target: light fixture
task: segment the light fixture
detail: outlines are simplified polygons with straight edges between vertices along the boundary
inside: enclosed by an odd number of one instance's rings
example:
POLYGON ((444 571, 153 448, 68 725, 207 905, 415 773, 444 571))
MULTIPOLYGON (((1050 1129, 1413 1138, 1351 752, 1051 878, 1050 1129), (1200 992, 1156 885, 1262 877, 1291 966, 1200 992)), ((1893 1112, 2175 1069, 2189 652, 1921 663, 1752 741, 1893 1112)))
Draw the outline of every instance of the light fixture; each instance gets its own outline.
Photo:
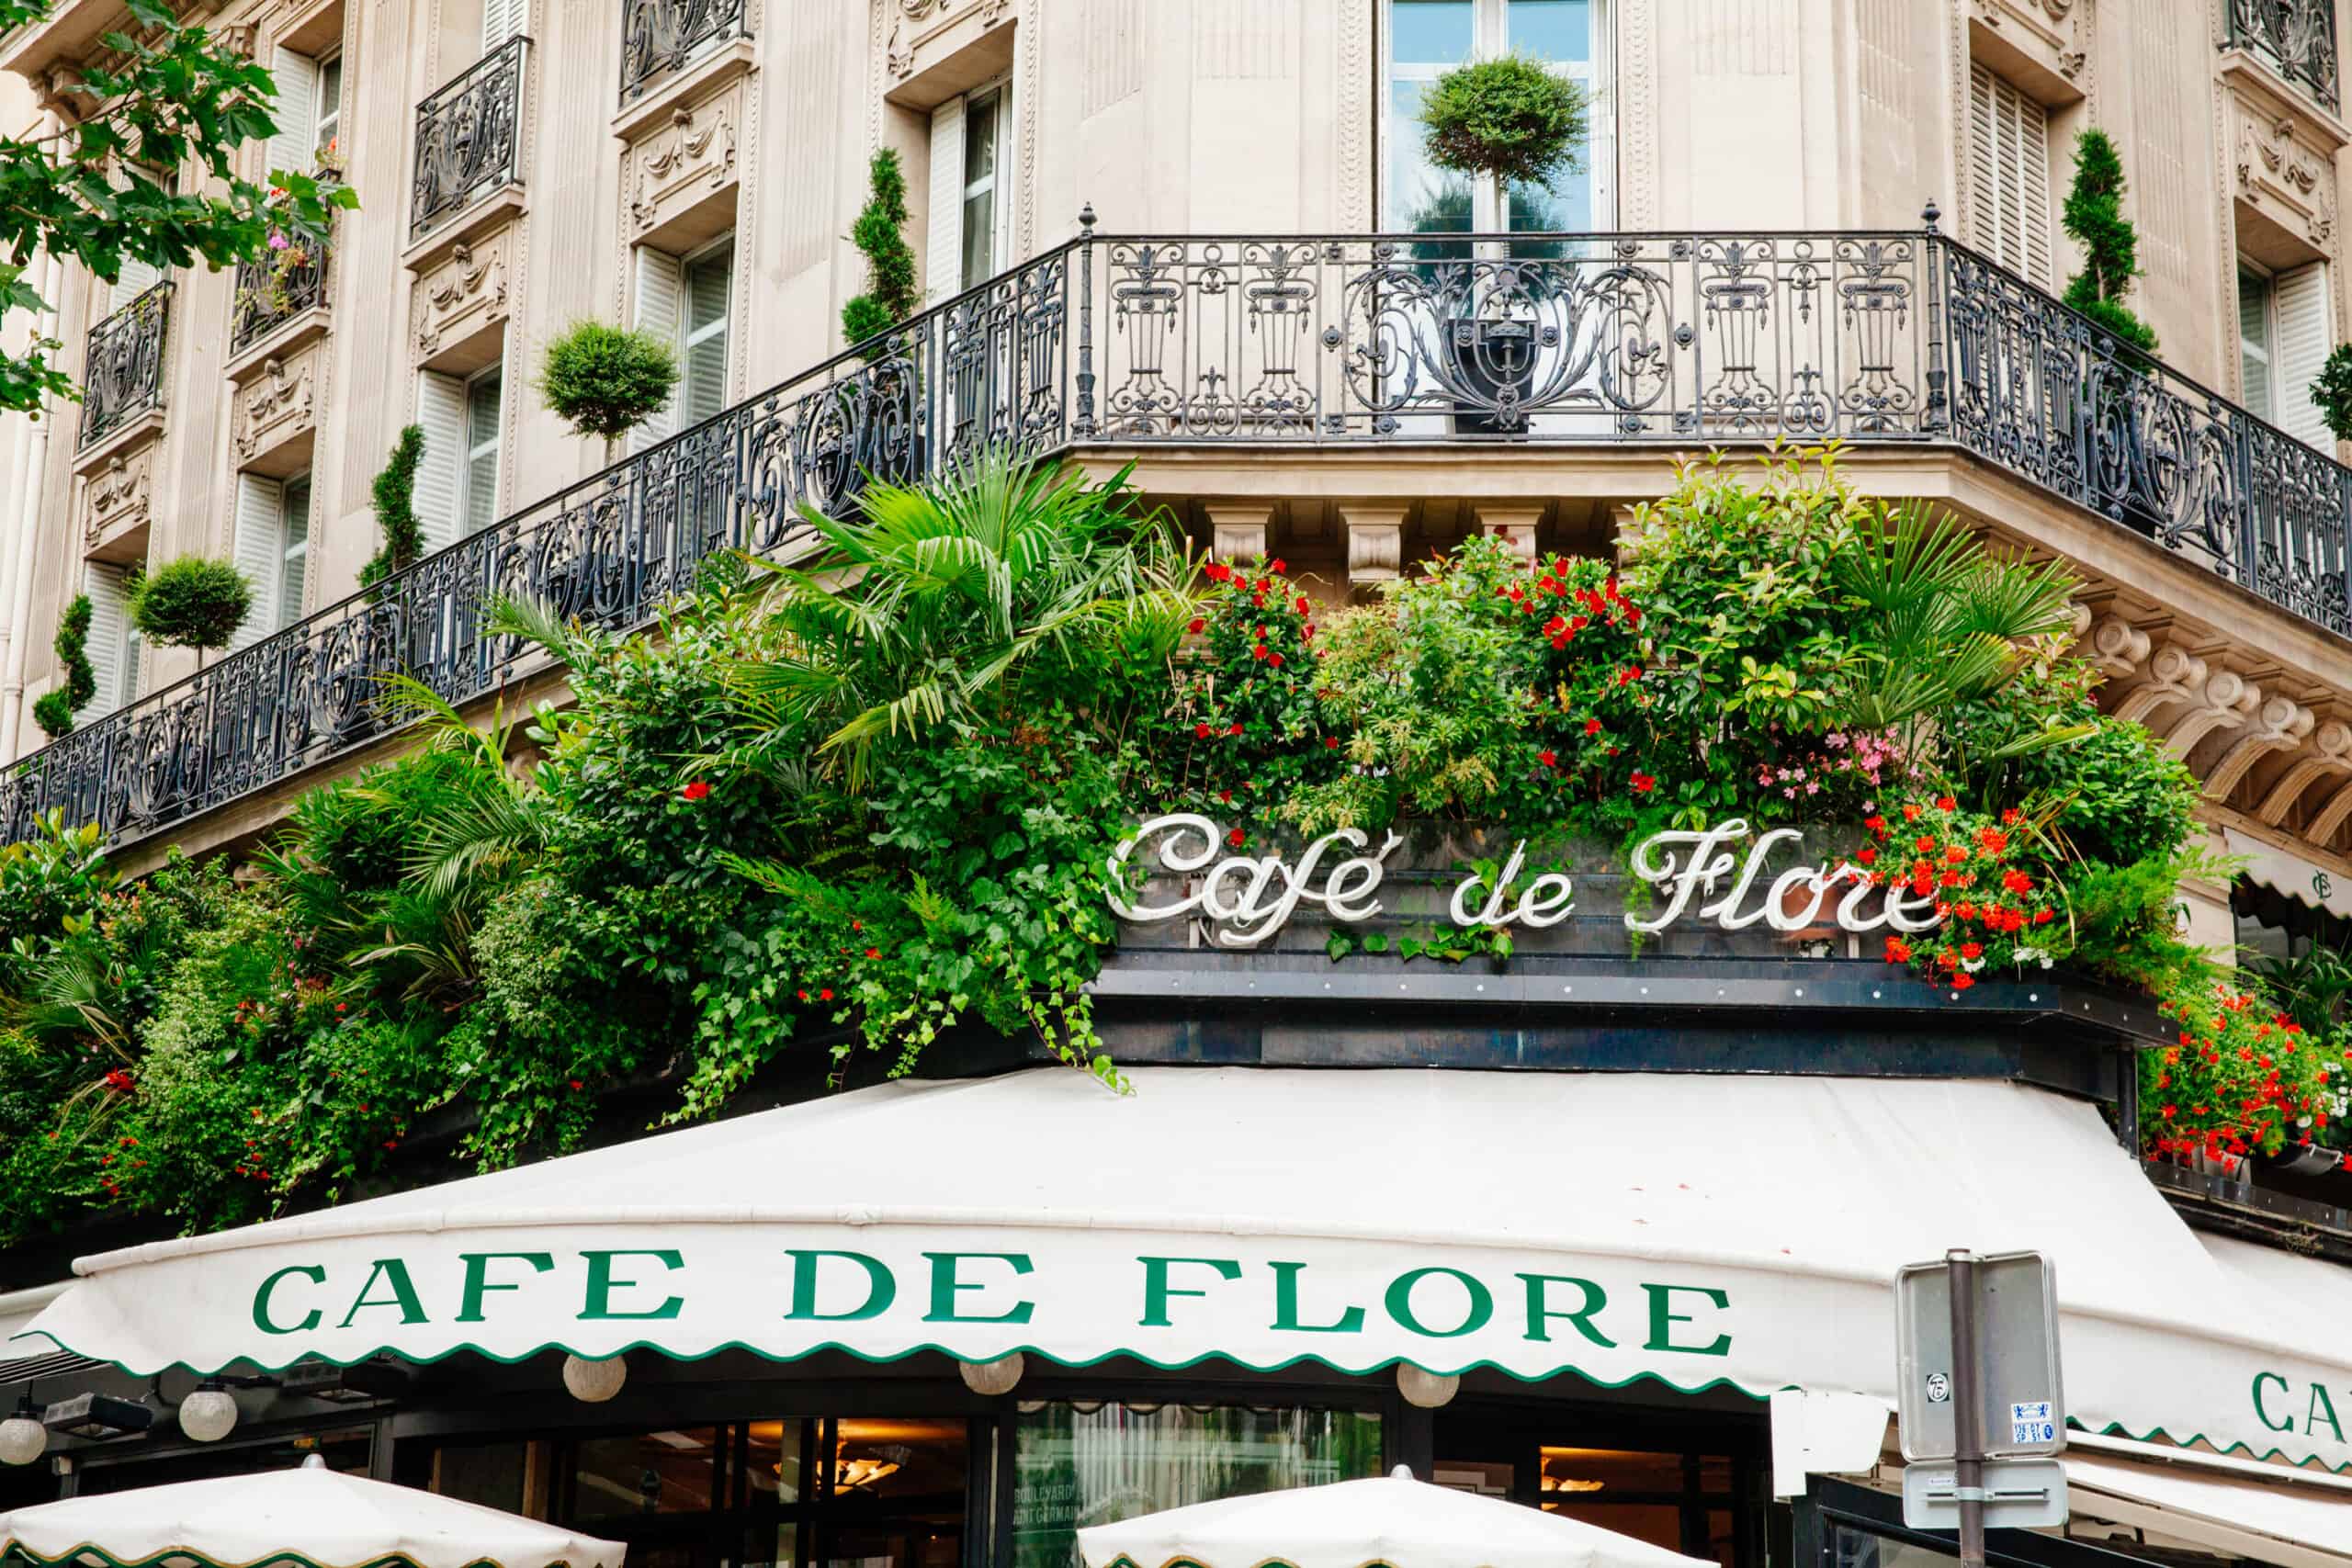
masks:
POLYGON ((154 1411, 143 1404, 97 1393, 88 1393, 46 1405, 41 1420, 49 1430, 96 1440, 148 1429, 153 1424, 154 1411))
POLYGON ((240 1413, 233 1395, 217 1379, 209 1379, 179 1402, 177 1409, 177 1422, 183 1433, 193 1441, 203 1443, 216 1442, 227 1437, 236 1427, 240 1413))
POLYGON ((13 1416, 0 1423, 0 1463, 17 1467, 34 1462, 47 1450, 48 1430, 40 1419, 41 1412, 33 1403, 28 1384, 13 1416))
POLYGON ((1460 1383, 1459 1376, 1431 1373, 1409 1362, 1397 1363, 1396 1378, 1400 1393, 1407 1402, 1418 1407, 1433 1409, 1444 1406, 1457 1395, 1460 1383))
POLYGON ((343 1366, 313 1357, 298 1361, 278 1376, 284 1392, 337 1404, 358 1404, 396 1399, 408 1393, 410 1370, 396 1362, 379 1357, 343 1366))
POLYGON ((835 1461, 834 1489, 837 1494, 866 1488, 900 1471, 913 1456, 913 1449, 902 1444, 883 1444, 870 1456, 841 1456, 835 1461))
POLYGON ((1010 1393, 1020 1382, 1025 1371, 1025 1357, 1022 1351, 1013 1351, 1003 1357, 982 1362, 959 1360, 959 1368, 963 1380, 973 1392, 985 1396, 995 1397, 1010 1393))
POLYGON ((628 1371, 625 1357, 619 1355, 605 1359, 589 1359, 568 1354, 562 1367, 562 1380, 567 1390, 577 1399, 584 1403, 602 1403, 611 1400, 620 1392, 626 1381, 628 1371))
POLYGON ((1560 1477, 1546 1473, 1541 1477, 1541 1490, 1547 1493, 1589 1494, 1602 1491, 1606 1484, 1602 1480, 1570 1477, 1560 1477))

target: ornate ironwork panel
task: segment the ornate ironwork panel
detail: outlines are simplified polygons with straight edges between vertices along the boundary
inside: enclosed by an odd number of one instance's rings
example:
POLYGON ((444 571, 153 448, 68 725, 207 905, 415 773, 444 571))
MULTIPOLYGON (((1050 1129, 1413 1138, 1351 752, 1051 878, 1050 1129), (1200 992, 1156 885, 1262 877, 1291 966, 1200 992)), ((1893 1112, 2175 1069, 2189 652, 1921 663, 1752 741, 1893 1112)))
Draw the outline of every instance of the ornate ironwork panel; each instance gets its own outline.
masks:
POLYGON ((1963 446, 2247 586, 2274 603, 2342 633, 2352 633, 2346 615, 2346 516, 2352 506, 2352 470, 2100 330, 2096 324, 1966 247, 1939 239, 1952 436, 1963 446))
POLYGON ((642 96, 662 76, 678 71, 707 50, 745 33, 745 0, 623 0, 619 94, 624 106, 642 96))
POLYGON ((516 36, 424 100, 418 107, 410 238, 418 239, 486 193, 520 181, 520 129, 525 60, 530 39, 516 36))
POLYGON ((2339 98, 2335 0, 2229 0, 2225 16, 2224 44, 2247 50, 2265 61, 2330 112, 2337 111, 2339 98))
POLYGON ((314 241, 292 241, 283 249, 274 248, 264 261, 240 263, 236 275, 231 351, 237 354, 293 318, 325 304, 329 254, 324 244, 314 241))
POLYGON ((88 446, 141 414, 163 404, 163 371, 173 285, 168 280, 153 285, 103 320, 88 335, 77 446, 88 446))
POLYGON ((1924 434, 1923 235, 1756 235, 1113 239, 1101 243, 1102 333, 1085 347, 1097 366, 1099 434, 1118 440, 1607 440, 1868 436, 1915 439, 1924 434))

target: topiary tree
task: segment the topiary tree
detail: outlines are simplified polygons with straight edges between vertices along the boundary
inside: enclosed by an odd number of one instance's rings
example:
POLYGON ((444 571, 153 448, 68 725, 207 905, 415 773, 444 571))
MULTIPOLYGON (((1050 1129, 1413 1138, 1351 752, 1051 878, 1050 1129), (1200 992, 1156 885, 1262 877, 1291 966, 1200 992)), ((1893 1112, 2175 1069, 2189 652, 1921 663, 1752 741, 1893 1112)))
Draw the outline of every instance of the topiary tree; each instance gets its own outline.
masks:
POLYGON ((844 303, 841 318, 845 341, 853 345, 888 332, 913 314, 919 304, 916 256, 902 232, 909 217, 906 202, 907 188, 897 152, 888 149, 876 152, 870 162, 870 198, 852 226, 849 237, 866 259, 865 289, 844 303))
POLYGON ((2074 181, 2063 207, 2063 227, 2084 250, 2084 268, 2071 278, 2064 297, 2065 303, 2090 318, 2130 348, 2150 355, 2157 350, 2157 336, 2123 302, 2136 275, 2136 229, 2121 210, 2128 186, 2120 154, 2110 138, 2102 130, 2089 128, 2075 139, 2074 181))
POLYGON ((601 437, 608 444, 632 429, 667 404, 680 374, 676 353, 669 342, 646 329, 624 329, 592 321, 578 321, 548 344, 536 385, 548 407, 581 434, 601 437))
POLYGON ((1580 84, 1556 74, 1539 60, 1515 54, 1463 64, 1442 74, 1422 97, 1419 117, 1423 127, 1425 155, 1436 168, 1459 174, 1488 176, 1507 185, 1547 186, 1557 174, 1577 168, 1588 123, 1588 103, 1580 84))
POLYGON ((361 569, 358 581, 364 590, 413 564, 423 553, 423 531, 413 507, 414 481, 424 446, 422 426, 412 423, 401 430, 384 467, 372 480, 371 502, 381 541, 379 550, 361 569))
POLYGON ((252 588, 246 578, 229 562, 191 556, 177 558, 148 572, 132 592, 129 608, 132 622, 148 640, 159 646, 181 646, 211 650, 223 649, 251 610, 252 588))
POLYGON ((2333 436, 2338 441, 2352 441, 2352 344, 2338 344, 2331 353, 2308 391, 2312 403, 2321 411, 2333 436))
POLYGON ((96 674, 87 656, 87 637, 93 621, 93 604, 88 595, 77 595, 62 614, 52 647, 61 662, 64 683, 36 701, 33 711, 36 721, 51 740, 62 738, 74 729, 74 715, 96 697, 96 674))

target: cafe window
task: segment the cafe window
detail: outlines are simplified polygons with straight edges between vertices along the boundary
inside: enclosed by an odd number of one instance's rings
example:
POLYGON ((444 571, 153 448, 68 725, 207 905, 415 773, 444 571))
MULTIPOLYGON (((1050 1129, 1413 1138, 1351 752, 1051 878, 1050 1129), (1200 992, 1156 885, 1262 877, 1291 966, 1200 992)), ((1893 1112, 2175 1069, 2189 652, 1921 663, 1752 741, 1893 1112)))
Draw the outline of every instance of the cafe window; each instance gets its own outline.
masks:
POLYGON ((972 1423, 960 1416, 797 1418, 670 1427, 578 1439, 567 1445, 560 1469, 560 1515, 582 1531, 628 1542, 630 1568, 957 1568, 964 1559, 972 1423))
POLYGON ((1613 218, 1611 118, 1607 91, 1604 0, 1389 0, 1385 40, 1387 80, 1382 125, 1385 167, 1383 227, 1393 231, 1589 231, 1607 228, 1613 218), (1587 107, 1587 138, 1573 164, 1544 186, 1515 184, 1503 188, 1432 168, 1426 159, 1419 115, 1421 99, 1442 73, 1465 61, 1508 54, 1532 58, 1583 88, 1587 107))
POLYGON ((1014 1568, 1080 1568, 1075 1529, 1203 1502, 1381 1474, 1383 1426, 1376 1413, 1307 1408, 1112 1402, 1034 1402, 1022 1404, 1015 1437, 1014 1568))

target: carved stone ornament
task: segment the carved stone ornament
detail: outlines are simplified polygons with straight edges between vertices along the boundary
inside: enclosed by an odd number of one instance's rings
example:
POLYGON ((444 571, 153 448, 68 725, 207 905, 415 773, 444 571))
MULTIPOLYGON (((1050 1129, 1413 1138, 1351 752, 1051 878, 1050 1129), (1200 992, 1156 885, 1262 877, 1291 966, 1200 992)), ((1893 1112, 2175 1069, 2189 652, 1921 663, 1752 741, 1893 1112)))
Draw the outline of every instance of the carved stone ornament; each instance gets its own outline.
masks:
POLYGON ((241 464, 313 428, 315 418, 315 380, 320 356, 314 344, 285 359, 273 356, 265 361, 260 374, 236 389, 233 399, 232 443, 241 464))
POLYGON ((2329 156, 2297 135, 2294 119, 2265 113, 2242 98, 2237 104, 2234 172, 2238 195, 2281 226, 2303 232, 2315 246, 2326 247, 2332 239, 2336 212, 2334 167, 2329 156))
POLYGON ((458 244, 447 259, 419 279, 413 292, 412 310, 413 341, 416 356, 421 360, 437 354, 445 344, 507 316, 509 289, 508 265, 514 232, 510 227, 469 244, 458 244))
POLYGON ((83 527, 86 547, 93 547, 146 522, 150 513, 152 471, 160 443, 151 440, 130 449, 111 454, 101 469, 88 477, 84 491, 83 527))
POLYGON ((914 46, 908 36, 906 19, 902 17, 893 22, 886 45, 886 59, 888 66, 894 76, 902 80, 912 74, 915 59, 914 46))
POLYGON ((739 132, 745 84, 739 78, 722 92, 696 105, 680 107, 630 147, 624 156, 632 233, 643 233, 737 181, 739 132))
POLYGON ((1980 26, 1997 32, 2067 81, 2075 81, 2083 70, 2088 54, 2082 37, 2082 18, 2075 14, 2075 0, 1971 0, 1969 13, 1980 26))

